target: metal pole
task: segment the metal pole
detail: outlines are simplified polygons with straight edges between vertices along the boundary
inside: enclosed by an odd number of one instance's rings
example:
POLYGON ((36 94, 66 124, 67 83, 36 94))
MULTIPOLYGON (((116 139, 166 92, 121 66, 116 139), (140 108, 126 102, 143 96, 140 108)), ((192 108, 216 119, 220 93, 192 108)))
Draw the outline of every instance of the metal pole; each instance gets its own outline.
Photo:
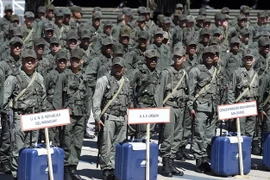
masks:
POLYGON ((240 120, 238 117, 236 121, 237 127, 237 131, 238 145, 239 155, 239 159, 240 175, 242 176, 244 175, 243 168, 243 160, 242 149, 242 145, 241 138, 242 140, 241 135, 240 124, 240 120))
POLYGON ((150 125, 148 122, 147 126, 146 139, 146 180, 150 180, 150 125))
POLYGON ((48 164, 49 174, 50 180, 54 180, 53 171, 52 165, 52 161, 50 151, 49 136, 48 132, 48 128, 45 128, 45 134, 46 144, 47 154, 48 164))

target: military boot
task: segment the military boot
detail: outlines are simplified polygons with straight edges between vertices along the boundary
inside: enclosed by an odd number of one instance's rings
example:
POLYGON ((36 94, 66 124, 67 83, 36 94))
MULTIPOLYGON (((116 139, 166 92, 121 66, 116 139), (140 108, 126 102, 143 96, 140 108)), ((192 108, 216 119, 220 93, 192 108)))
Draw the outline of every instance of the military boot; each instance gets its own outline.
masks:
POLYGON ((71 167, 70 165, 70 171, 72 180, 84 180, 77 174, 76 169, 76 165, 72 165, 71 167))
POLYGON ((174 159, 170 158, 170 164, 171 170, 173 175, 182 176, 184 175, 183 171, 179 171, 175 166, 175 164, 174 159))
POLYGON ((103 170, 102 180, 115 180, 114 171, 109 169, 104 169, 106 170, 103 170))
POLYGON ((64 180, 72 180, 70 172, 70 168, 67 166, 65 166, 64 169, 64 180))
POLYGON ((163 166, 162 171, 162 175, 166 177, 173 177, 172 170, 170 166, 170 158, 166 157, 165 156, 162 160, 163 166))
POLYGON ((206 173, 207 172, 211 172, 211 168, 210 161, 208 157, 203 157, 202 159, 202 163, 204 167, 206 173))
POLYGON ((205 170, 202 159, 196 159, 196 167, 195 171, 199 173, 204 173, 205 171, 205 170))
POLYGON ((2 166, 1 171, 6 174, 11 174, 11 167, 9 163, 7 162, 2 162, 2 166))

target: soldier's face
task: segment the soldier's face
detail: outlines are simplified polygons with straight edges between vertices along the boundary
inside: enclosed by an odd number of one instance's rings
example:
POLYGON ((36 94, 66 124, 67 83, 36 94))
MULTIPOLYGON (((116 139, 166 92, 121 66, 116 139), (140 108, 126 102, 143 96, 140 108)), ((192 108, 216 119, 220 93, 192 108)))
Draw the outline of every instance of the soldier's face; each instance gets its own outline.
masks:
POLYGON ((118 76, 118 77, 123 75, 124 71, 124 67, 117 64, 116 64, 112 66, 112 70, 111 70, 113 75, 118 76))
POLYGON ((33 71, 36 66, 37 66, 37 61, 38 63, 37 59, 35 59, 31 57, 27 57, 23 59, 22 60, 22 64, 23 68, 26 72, 29 71, 33 71))
POLYGON ((64 15, 64 22, 69 22, 71 17, 71 15, 64 15))
POLYGON ((197 20, 197 24, 199 27, 203 27, 203 22, 205 21, 201 20, 197 20))
POLYGON ((17 56, 19 56, 21 54, 22 48, 22 44, 20 43, 16 43, 13 45, 11 45, 11 54, 17 56))
POLYGON ((78 43, 79 42, 75 39, 71 39, 69 40, 68 41, 68 47, 71 49, 75 49, 77 47, 78 43))
POLYGON ((187 50, 187 53, 192 55, 196 54, 197 50, 197 46, 194 44, 192 44, 186 47, 187 50))
POLYGON ((89 46, 90 42, 90 38, 86 37, 88 38, 82 38, 81 41, 81 45, 85 46, 89 46))
POLYGON ((232 44, 231 45, 231 50, 234 52, 238 52, 240 44, 238 43, 234 43, 232 44))
POLYGON ((186 27, 187 23, 187 21, 185 20, 180 20, 179 22, 179 26, 182 28, 186 27))
POLYGON ((204 34, 200 37, 202 37, 201 40, 202 38, 202 42, 208 42, 210 37, 210 35, 206 34, 204 34))
POLYGON ((249 40, 249 34, 245 34, 247 35, 240 35, 240 39, 243 43, 247 43, 249 40))
POLYGON ((206 64, 213 64, 215 56, 215 54, 211 53, 207 53, 203 54, 203 59, 206 64))
POLYGON ((54 16, 54 11, 52 10, 48 10, 46 14, 48 18, 53 18, 54 16))
POLYGON ((100 26, 100 19, 98 17, 97 19, 95 19, 93 24, 95 24, 93 25, 97 27, 100 26))
POLYGON ((203 25, 204 28, 210 28, 211 23, 209 22, 204 22, 203 25))
POLYGON ((39 45, 34 47, 35 51, 38 55, 42 55, 44 51, 44 45, 39 45))
POLYGON ((151 69, 155 69, 157 64, 157 57, 152 57, 154 58, 146 58, 145 60, 147 67, 151 69))
POLYGON ((104 26, 104 33, 108 35, 110 35, 111 34, 112 26, 104 26))
POLYGON ((83 61, 78 58, 74 57, 72 57, 70 61, 72 69, 73 68, 77 68, 81 66, 82 62, 83 61))
POLYGON ((173 60, 174 60, 174 64, 177 66, 181 66, 184 62, 186 60, 185 56, 174 55, 173 60))
POLYGON ((266 55, 269 53, 269 45, 265 45, 267 46, 260 46, 259 51, 261 54, 266 55))
POLYGON ((148 21, 150 18, 150 13, 146 13, 145 16, 146 21, 148 21))
POLYGON ((53 37, 54 31, 52 30, 45 30, 44 33, 45 37, 49 39, 53 37))
POLYGON ((59 60, 58 60, 56 64, 57 64, 57 68, 61 70, 62 70, 66 69, 67 65, 67 60, 65 59, 61 59, 59 60))
POLYGON ((55 20, 56 23, 61 24, 63 23, 63 17, 56 17, 55 20))
POLYGON ((240 27, 245 27, 246 26, 247 20, 245 19, 241 20, 240 21, 239 19, 238 24, 240 27))
POLYGON ((255 61, 255 59, 251 56, 247 56, 243 58, 244 64, 246 66, 247 66, 251 67, 255 61))
POLYGON ((148 44, 148 40, 143 38, 139 38, 138 42, 139 42, 140 47, 145 48, 148 44))
POLYGON ((128 45, 129 43, 129 39, 131 39, 127 36, 121 36, 120 38, 120 42, 124 45, 128 45))
POLYGON ((53 54, 54 52, 54 54, 57 53, 61 48, 61 46, 60 45, 56 43, 52 43, 51 45, 50 43, 50 48, 53 54))
POLYGON ((25 25, 28 27, 30 27, 32 24, 34 20, 33 18, 25 18, 25 25))
POLYGON ((138 27, 140 27, 142 30, 145 26, 145 21, 139 21, 138 23, 137 21, 138 27))
POLYGON ((39 12, 38 15, 39 18, 42 19, 45 17, 45 13, 39 12))
POLYGON ((171 26, 171 23, 163 23, 163 29, 164 31, 168 31, 171 26))
POLYGON ((105 53, 109 55, 112 54, 112 44, 110 44, 105 46, 104 45, 104 49, 105 53))
POLYGON ((190 28, 194 27, 194 22, 188 22, 187 25, 188 28, 190 28))
POLYGON ((159 44, 163 43, 163 40, 164 38, 162 34, 158 34, 153 37, 155 37, 155 41, 159 44))
POLYGON ((13 11, 11 10, 7 10, 6 9, 5 14, 7 17, 11 17, 13 13, 13 11))

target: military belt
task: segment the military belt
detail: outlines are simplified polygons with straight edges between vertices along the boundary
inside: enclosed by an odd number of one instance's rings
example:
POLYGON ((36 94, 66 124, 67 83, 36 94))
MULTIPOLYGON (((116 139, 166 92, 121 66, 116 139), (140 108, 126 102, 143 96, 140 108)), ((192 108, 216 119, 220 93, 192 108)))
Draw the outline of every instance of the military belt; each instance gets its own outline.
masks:
POLYGON ((183 101, 178 100, 176 101, 170 101, 168 100, 165 104, 170 106, 174 108, 183 108, 185 106, 185 102, 183 101))
POLYGON ((144 104, 153 105, 155 102, 153 97, 139 97, 137 100, 137 102, 143 103, 144 104))
POLYGON ((106 113, 108 113, 106 114, 117 116, 117 117, 122 116, 122 117, 126 116, 127 112, 125 111, 109 110, 108 109, 106 113))

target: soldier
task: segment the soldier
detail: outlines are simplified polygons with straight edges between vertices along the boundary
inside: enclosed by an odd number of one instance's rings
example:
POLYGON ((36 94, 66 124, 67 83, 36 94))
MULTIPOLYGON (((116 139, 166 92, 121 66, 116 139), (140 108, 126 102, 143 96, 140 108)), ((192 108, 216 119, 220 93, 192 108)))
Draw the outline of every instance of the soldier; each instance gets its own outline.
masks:
MULTIPOLYGON (((59 50, 56 54, 55 61, 56 67, 49 71, 44 77, 44 83, 46 90, 47 99, 46 106, 46 111, 54 110, 53 103, 53 97, 56 86, 58 76, 60 76, 58 75, 64 72, 64 71, 67 67, 68 57, 65 50, 59 50)), ((49 134, 50 140, 51 140, 53 145, 58 146, 60 146, 60 139, 58 138, 62 138, 59 135, 59 128, 50 128, 49 130, 49 134)))
POLYGON ((86 23, 88 28, 88 25, 91 30, 92 31, 93 31, 95 35, 97 35, 102 32, 102 26, 101 21, 102 17, 101 12, 95 12, 92 16, 92 20, 93 21, 89 22, 86 23))
POLYGON ((249 47, 252 42, 252 37, 250 36, 251 32, 246 28, 245 28, 241 30, 240 29, 240 33, 239 38, 241 42, 240 47, 240 49, 243 49, 241 50, 246 51, 249 47))
POLYGON ((24 22, 24 26, 22 26, 23 34, 23 40, 25 47, 25 48, 32 49, 34 45, 33 42, 33 41, 35 37, 36 32, 34 31, 36 31, 33 26, 33 22, 35 17, 34 13, 30 11, 26 11, 28 12, 25 12, 24 17, 25 18, 24 22))
POLYGON ((131 89, 129 80, 123 75, 124 71, 124 58, 118 57, 114 59, 112 68, 111 73, 98 79, 95 91, 93 98, 93 110, 94 118, 98 127, 100 133, 102 133, 101 141, 100 154, 100 165, 103 172, 103 180, 107 180, 108 177, 114 178, 115 160, 115 147, 117 143, 124 141, 126 137, 127 125, 127 111, 128 107, 133 108, 131 89), (110 101, 113 97, 114 101, 110 101))
POLYGON ((180 43, 182 42, 184 37, 182 36, 184 36, 183 32, 184 34, 184 29, 185 29, 187 24, 187 20, 186 15, 182 14, 179 14, 178 17, 179 21, 177 26, 175 26, 175 32, 173 38, 173 46, 177 46, 175 45, 180 42, 180 43))
POLYGON ((173 64, 166 69, 162 71, 161 77, 160 84, 157 91, 158 96, 157 107, 171 107, 171 118, 170 123, 164 125, 164 131, 161 135, 163 140, 160 147, 160 152, 162 159, 163 166, 162 171, 163 176, 170 177, 176 175, 183 176, 184 174, 183 172, 176 169, 174 161, 182 139, 183 135, 183 125, 182 127, 185 111, 184 111, 189 95, 189 91, 187 82, 188 78, 187 73, 183 68, 182 65, 186 59, 185 56, 185 51, 183 47, 175 47, 173 55, 173 64))
POLYGON ((124 55, 132 51, 133 49, 134 48, 130 45, 133 43, 130 38, 131 36, 131 31, 130 27, 126 26, 125 26, 121 29, 120 34, 119 41, 122 45, 123 43, 124 49, 124 55))
POLYGON ((67 34, 67 46, 66 48, 70 51, 73 49, 77 48, 79 45, 78 39, 79 39, 77 32, 74 30, 70 30, 67 34))
POLYGON ((215 136, 216 122, 216 109, 217 105, 216 101, 217 95, 217 69, 214 65, 215 51, 211 46, 206 46, 203 52, 202 59, 202 64, 196 66, 191 69, 189 73, 189 77, 190 99, 188 103, 188 106, 191 117, 194 122, 194 128, 193 147, 192 151, 196 160, 196 171, 201 173, 211 171, 209 163, 209 159, 207 153, 208 146, 210 145, 212 136, 215 136))
POLYGON ((168 41, 166 45, 167 45, 170 47, 168 48, 172 48, 173 42, 173 37, 175 33, 175 29, 173 28, 171 28, 171 18, 168 17, 164 17, 163 20, 163 25, 162 27, 163 31, 164 31, 168 33, 168 41))
POLYGON ((44 32, 45 27, 44 29, 45 22, 46 23, 52 23, 53 25, 54 11, 55 9, 53 4, 50 4, 45 7, 46 9, 46 17, 43 18, 38 24, 38 28, 36 32, 36 37, 43 37, 44 33, 45 35, 46 37, 46 34, 44 32))
POLYGON ((257 23, 255 23, 251 25, 252 27, 252 38, 255 37, 258 32, 265 31, 269 31, 270 28, 267 21, 267 16, 265 12, 258 12, 257 15, 257 23))
POLYGON ((196 23, 195 27, 194 27, 196 31, 200 31, 203 27, 203 22, 204 24, 205 17, 201 15, 200 15, 196 17, 196 23))
POLYGON ((72 14, 69 24, 70 24, 70 28, 78 32, 78 27, 79 29, 80 24, 79 20, 81 19, 83 15, 82 10, 80 6, 72 6, 70 9, 72 14))
POLYGON ((86 66, 88 66, 88 65, 90 61, 90 59, 91 59, 99 54, 99 52, 94 51, 92 47, 93 43, 92 41, 93 31, 92 33, 90 29, 86 29, 84 28, 80 30, 80 48, 81 48, 85 51, 84 66, 83 64, 85 70, 86 66))
MULTIPOLYGON (((44 27, 43 32, 44 36, 43 38, 46 42, 45 50, 46 49, 48 49, 50 45, 50 40, 53 36, 54 38, 54 24, 52 23, 45 23, 43 27, 44 27)), ((48 53, 46 50, 44 51, 47 53, 48 53)), ((35 36, 38 37, 40 36, 35 36)))
POLYGON ((60 42, 63 47, 65 44, 66 46, 65 41, 67 37, 68 28, 63 24, 64 14, 63 10, 61 9, 56 9, 55 11, 55 15, 54 32, 55 36, 59 38, 60 40, 60 42))
MULTIPOLYGON (((51 65, 54 65, 55 61, 55 56, 57 52, 61 49, 62 49, 62 47, 60 43, 60 39, 59 41, 58 37, 53 37, 50 39, 49 52, 49 53, 47 52, 48 50, 45 49, 44 52, 46 59, 48 59, 51 65)), ((69 53, 67 49, 66 51, 68 52, 68 56, 69 58, 69 53)), ((45 47, 46 49, 46 44, 45 47)))
POLYGON ((112 30, 112 35, 114 38, 114 39, 118 41, 120 36, 120 32, 122 28, 125 24, 125 22, 122 14, 119 14, 117 17, 117 25, 114 26, 112 30))
POLYGON ((12 136, 11 140, 12 146, 11 152, 12 156, 12 164, 11 168, 13 177, 17 178, 18 161, 19 153, 21 149, 26 147, 30 147, 37 142, 38 136, 38 131, 24 132, 21 129, 20 116, 24 114, 29 114, 41 112, 43 111, 44 104, 46 96, 46 90, 44 84, 43 77, 34 70, 37 65, 37 58, 34 50, 26 50, 22 52, 22 68, 8 77, 5 82, 4 95, 3 106, 6 111, 13 115, 11 120, 13 125, 12 130, 12 136), (29 141, 32 139, 32 142, 29 141))
POLYGON ((63 23, 66 27, 67 29, 68 32, 70 28, 70 24, 69 24, 71 17, 71 12, 69 8, 64 8, 63 11, 64 16, 63 23))
POLYGON ((135 41, 139 40, 138 39, 138 35, 140 31, 148 31, 148 30, 145 25, 145 16, 139 16, 137 19, 137 27, 134 28, 131 33, 131 38, 135 41))
POLYGON ((9 4, 5 6, 4 13, 5 13, 4 18, 3 16, 0 20, 0 27, 1 31, 3 31, 7 37, 8 33, 9 27, 9 25, 11 21, 11 17, 13 13, 13 9, 11 5, 9 4))
POLYGON ((44 6, 39 6, 37 12, 37 16, 34 20, 33 25, 34 29, 38 30, 36 29, 38 29, 38 24, 41 20, 42 21, 43 18, 45 18, 45 15, 46 11, 44 6))
POLYGON ((197 46, 197 55, 200 56, 201 56, 205 47, 208 46, 209 41, 211 37, 211 31, 208 29, 205 28, 201 30, 200 33, 200 37, 199 42, 197 46))
POLYGON ((187 72, 189 72, 190 69, 195 66, 199 64, 200 64, 199 58, 196 53, 197 53, 197 41, 194 37, 190 37, 192 38, 187 39, 185 45, 186 45, 185 50, 186 48, 186 54, 185 56, 186 60, 184 61, 182 66, 184 67, 187 72))
MULTIPOLYGON (((256 101, 258 96, 259 78, 257 72, 253 69, 253 65, 255 61, 255 56, 253 51, 251 50, 247 50, 244 55, 243 58, 243 67, 238 68, 233 74, 228 91, 228 103, 231 104, 239 102, 256 101)), ((246 117, 240 118, 241 132, 241 134, 248 136, 252 138, 254 134, 256 122, 256 116, 248 116, 250 117, 246 117)))
POLYGON ((70 68, 59 74, 58 79, 56 83, 56 87, 54 91, 53 100, 53 105, 55 109, 69 108, 70 112, 70 116, 71 124, 65 126, 61 133, 65 134, 64 135, 62 146, 65 152, 65 159, 64 166, 65 164, 64 172, 65 180, 79 180, 83 179, 76 173, 77 166, 79 162, 83 141, 84 131, 84 123, 86 110, 85 107, 87 103, 88 98, 86 98, 87 88, 85 78, 81 71, 81 67, 83 63, 83 59, 84 53, 80 48, 76 48, 71 50, 70 68))

